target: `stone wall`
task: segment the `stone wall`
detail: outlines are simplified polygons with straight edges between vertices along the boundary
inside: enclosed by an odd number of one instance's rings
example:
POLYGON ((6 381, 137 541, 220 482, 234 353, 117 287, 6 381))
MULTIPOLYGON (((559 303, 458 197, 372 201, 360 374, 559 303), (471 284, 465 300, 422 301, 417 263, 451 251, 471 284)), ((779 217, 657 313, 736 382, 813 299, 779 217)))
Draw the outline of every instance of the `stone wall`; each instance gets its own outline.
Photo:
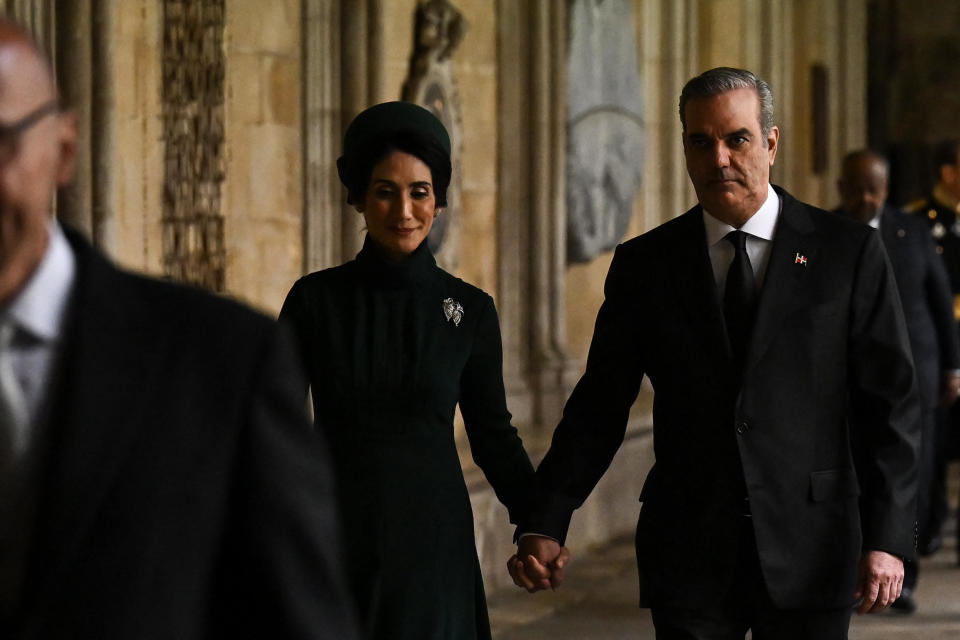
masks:
POLYGON ((110 99, 108 111, 97 114, 95 121, 105 124, 105 130, 94 133, 104 156, 94 160, 95 189, 101 194, 96 200, 100 210, 95 212, 99 225, 98 240, 114 259, 127 267, 156 274, 162 271, 161 193, 163 170, 163 156, 161 106, 161 39, 162 3, 149 0, 135 0, 124 4, 123 11, 113 11, 107 14, 110 37, 102 39, 111 54, 103 57, 108 63, 104 70, 105 78, 94 90, 107 93, 110 99))
MULTIPOLYGON (((300 86, 300 0, 286 0, 264 3, 241 0, 225 1, 224 50, 225 54, 224 155, 225 179, 221 186, 221 212, 224 218, 224 242, 226 250, 225 293, 271 313, 277 312, 289 287, 303 270, 300 86)), ((92 217, 98 222, 97 242, 119 263, 133 269, 159 275, 163 273, 162 193, 164 170, 161 74, 163 3, 152 0, 130 0, 102 12, 110 34, 101 38, 106 65, 95 89, 101 109, 93 116, 92 135, 102 152, 94 160, 99 209, 92 217)))
MULTIPOLYGON (((453 60, 455 81, 459 90, 462 113, 463 153, 460 167, 463 179, 462 199, 461 242, 456 275, 497 297, 497 259, 498 251, 496 229, 497 167, 497 123, 496 118, 497 78, 496 67, 497 57, 495 19, 490 0, 456 0, 452 2, 463 15, 468 25, 464 39, 454 52, 453 60)), ((415 0, 395 0, 383 3, 385 41, 383 66, 384 92, 380 100, 399 100, 413 49, 415 0)))
POLYGON ((272 0, 268 2, 252 2, 248 0, 226 0, 226 177, 223 201, 227 258, 227 291, 271 313, 276 313, 291 285, 302 273, 303 254, 301 113, 300 92, 301 32, 299 0, 272 0))

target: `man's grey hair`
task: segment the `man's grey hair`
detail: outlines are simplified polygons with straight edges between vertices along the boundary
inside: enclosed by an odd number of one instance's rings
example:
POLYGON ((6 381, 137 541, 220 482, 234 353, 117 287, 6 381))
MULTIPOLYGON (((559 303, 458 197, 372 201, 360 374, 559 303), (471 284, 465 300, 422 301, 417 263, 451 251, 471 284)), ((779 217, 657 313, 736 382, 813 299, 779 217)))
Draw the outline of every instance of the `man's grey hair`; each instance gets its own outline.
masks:
POLYGON ((753 89, 757 94, 760 105, 760 117, 759 122, 764 139, 768 137, 773 126, 773 116, 774 104, 772 91, 767 83, 748 70, 728 67, 719 67, 704 72, 688 81, 681 92, 679 103, 679 113, 683 131, 686 131, 685 107, 687 102, 692 99, 713 97, 737 89, 753 89))

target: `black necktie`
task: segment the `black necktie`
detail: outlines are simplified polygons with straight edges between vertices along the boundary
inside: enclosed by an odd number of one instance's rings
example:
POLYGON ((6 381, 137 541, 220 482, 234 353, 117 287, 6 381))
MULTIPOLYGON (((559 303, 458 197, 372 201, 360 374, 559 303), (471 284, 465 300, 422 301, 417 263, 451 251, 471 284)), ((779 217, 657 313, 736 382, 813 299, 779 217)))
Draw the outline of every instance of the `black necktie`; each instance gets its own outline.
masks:
POLYGON ((755 279, 746 248, 746 240, 747 234, 739 230, 733 230, 724 237, 734 246, 735 255, 727 274, 723 303, 723 308, 728 334, 737 368, 742 371, 747 347, 751 335, 757 296, 755 279))

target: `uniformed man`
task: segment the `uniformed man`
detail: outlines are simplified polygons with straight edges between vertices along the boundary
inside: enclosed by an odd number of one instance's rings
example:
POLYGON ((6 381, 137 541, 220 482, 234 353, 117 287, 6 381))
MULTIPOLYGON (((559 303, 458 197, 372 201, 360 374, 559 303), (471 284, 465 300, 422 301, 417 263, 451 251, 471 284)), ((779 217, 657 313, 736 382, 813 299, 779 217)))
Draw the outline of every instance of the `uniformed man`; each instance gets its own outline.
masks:
MULTIPOLYGON (((955 138, 940 142, 935 148, 933 156, 937 182, 931 193, 925 198, 907 207, 928 224, 938 252, 942 258, 948 274, 953 295, 955 317, 960 323, 960 139, 955 138)), ((938 453, 931 499, 931 518, 926 527, 920 522, 921 535, 917 549, 921 555, 932 555, 941 545, 940 530, 947 517, 948 507, 946 491, 946 468, 952 452, 956 456, 957 441, 960 436, 960 403, 954 403, 949 412, 940 422, 938 453)))
MULTIPOLYGON (((930 515, 937 460, 937 426, 941 407, 949 407, 960 393, 960 339, 954 319, 952 296, 947 274, 922 221, 887 204, 890 167, 885 158, 872 151, 864 149, 850 152, 844 157, 838 187, 842 205, 836 211, 878 229, 895 275, 911 345, 921 401, 920 417, 922 437, 917 507, 918 535, 929 540, 926 529, 931 520, 930 515)), ((919 570, 917 562, 906 559, 902 595, 891 605, 894 610, 911 614, 916 608, 914 596, 919 570)))

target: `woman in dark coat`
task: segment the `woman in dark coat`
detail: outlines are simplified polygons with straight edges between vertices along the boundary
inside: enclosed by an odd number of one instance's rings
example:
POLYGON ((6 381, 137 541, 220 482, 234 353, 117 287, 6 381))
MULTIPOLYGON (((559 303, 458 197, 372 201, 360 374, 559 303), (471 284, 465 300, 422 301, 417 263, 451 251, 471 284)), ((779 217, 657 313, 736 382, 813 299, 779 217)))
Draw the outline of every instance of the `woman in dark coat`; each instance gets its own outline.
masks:
POLYGON ((311 384, 316 422, 329 438, 337 467, 349 575, 359 611, 370 638, 437 640, 487 638, 491 637, 473 532, 472 512, 454 440, 454 412, 459 402, 473 456, 515 524, 524 513, 533 491, 534 472, 506 407, 502 373, 502 348, 497 316, 491 296, 438 268, 426 240, 435 216, 444 205, 451 174, 449 137, 442 124, 429 111, 409 103, 380 103, 360 114, 346 130, 343 155, 337 162, 340 178, 348 191, 348 200, 365 218, 368 235, 357 258, 341 266, 306 275, 293 285, 281 312, 281 320, 293 327, 311 384))

